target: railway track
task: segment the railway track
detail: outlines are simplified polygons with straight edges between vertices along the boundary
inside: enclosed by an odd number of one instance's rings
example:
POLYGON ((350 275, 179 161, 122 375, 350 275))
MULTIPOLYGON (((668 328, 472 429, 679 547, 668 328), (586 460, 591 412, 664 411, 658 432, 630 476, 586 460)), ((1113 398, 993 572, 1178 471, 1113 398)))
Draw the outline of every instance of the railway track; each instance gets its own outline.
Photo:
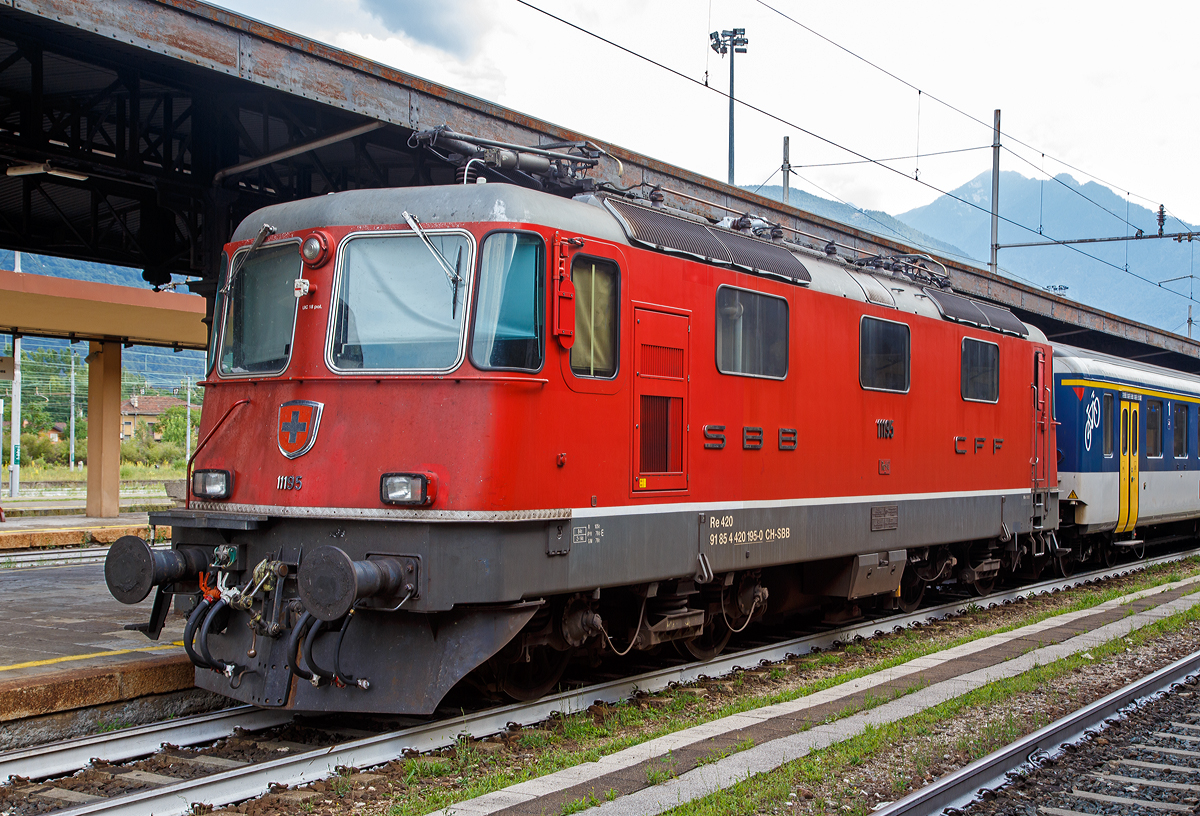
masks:
POLYGON ((1200 806, 1200 702, 1192 688, 1200 671, 1200 652, 1195 652, 917 791, 877 811, 882 816, 925 816, 950 810, 975 816, 1024 816, 1035 813, 1047 816, 1085 816, 1092 813, 1196 813, 1200 806), (1121 712, 1126 716, 1114 725, 1109 720, 1121 712))
MULTIPOLYGON (((54 549, 38 552, 18 552, 0 556, 0 569, 19 569, 55 566, 76 566, 104 562, 109 549, 108 544, 104 546, 54 549)), ((155 545, 152 549, 158 551, 168 550, 172 547, 168 545, 155 545)))
POLYGON ((323 729, 319 723, 300 726, 290 712, 255 709, 248 706, 0 754, 0 779, 12 779, 14 786, 0 790, 39 802, 37 808, 11 810, 16 814, 54 811, 61 816, 79 816, 96 813, 125 816, 180 814, 189 812, 193 801, 221 805, 263 795, 274 785, 298 786, 335 774, 339 766, 364 768, 383 764, 413 751, 424 752, 451 746, 464 734, 479 737, 502 732, 513 724, 530 725, 546 720, 553 713, 583 710, 598 700, 612 702, 628 698, 636 692, 650 692, 785 659, 935 619, 959 614, 973 607, 988 607, 1115 577, 1200 554, 1199 548, 1063 578, 1044 581, 979 597, 960 597, 907 614, 890 615, 771 643, 750 646, 706 662, 687 662, 572 689, 529 703, 507 705, 428 722, 415 722, 385 733, 374 734, 336 726, 323 729), (237 746, 237 758, 187 751, 185 747, 209 744, 232 737, 237 746), (84 769, 90 780, 82 792, 78 783, 55 785, 53 780, 84 769), (115 765, 144 757, 141 769, 115 765), (299 740, 294 737, 297 728, 305 734, 299 740))

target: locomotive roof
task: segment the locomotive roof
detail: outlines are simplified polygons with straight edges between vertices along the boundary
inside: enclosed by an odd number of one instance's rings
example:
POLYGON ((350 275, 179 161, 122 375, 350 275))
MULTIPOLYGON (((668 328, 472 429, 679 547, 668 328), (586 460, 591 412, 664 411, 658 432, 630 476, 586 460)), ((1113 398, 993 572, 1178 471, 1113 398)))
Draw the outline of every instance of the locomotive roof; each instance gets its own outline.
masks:
MULTIPOLYGON (((230 241, 251 240, 265 221, 283 234, 323 226, 349 226, 403 223, 402 213, 406 211, 428 224, 491 222, 539 225, 562 229, 623 245, 647 244, 646 240, 630 240, 629 212, 642 209, 679 223, 675 226, 703 225, 715 235, 717 244, 727 238, 740 243, 747 263, 778 266, 778 275, 767 269, 765 274, 827 294, 880 305, 935 319, 956 320, 982 329, 1025 334, 1032 340, 1046 340, 1034 326, 1023 325, 1005 308, 985 304, 979 309, 972 306, 978 302, 937 291, 902 274, 856 267, 842 258, 829 258, 819 250, 796 244, 777 244, 714 227, 700 217, 667 208, 655 211, 626 204, 620 220, 601 198, 590 195, 569 199, 509 184, 475 184, 352 190, 267 206, 242 221, 230 241), (776 256, 773 261, 762 261, 768 255, 776 256)), ((658 250, 674 252, 684 247, 667 244, 658 250)), ((734 268, 748 268, 735 260, 734 268)))
POLYGON ((262 209, 242 221, 230 241, 251 240, 263 222, 269 223, 282 233, 323 226, 349 226, 373 224, 403 224, 402 212, 407 211, 424 223, 493 222, 527 223, 553 226, 621 244, 629 244, 624 234, 611 214, 588 204, 508 184, 479 184, 352 190, 272 205, 262 209))
POLYGON ((1200 377, 1137 361, 1129 360, 1098 352, 1055 343, 1054 354, 1056 369, 1088 378, 1140 386, 1167 391, 1172 391, 1200 397, 1200 377))

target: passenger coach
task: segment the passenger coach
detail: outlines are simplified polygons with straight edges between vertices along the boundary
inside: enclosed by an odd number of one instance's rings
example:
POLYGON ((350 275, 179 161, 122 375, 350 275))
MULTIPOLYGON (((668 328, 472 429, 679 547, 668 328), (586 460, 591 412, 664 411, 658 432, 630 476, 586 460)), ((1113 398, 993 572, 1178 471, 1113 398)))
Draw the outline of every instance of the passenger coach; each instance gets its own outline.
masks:
POLYGON ((1054 358, 1057 404, 1060 487, 1064 519, 1063 536, 1076 540, 1085 552, 1098 545, 1109 561, 1118 549, 1131 549, 1140 556, 1148 538, 1159 540, 1182 533, 1194 534, 1194 519, 1200 516, 1200 430, 1197 413, 1200 402, 1200 378, 1091 351, 1057 345, 1054 358))

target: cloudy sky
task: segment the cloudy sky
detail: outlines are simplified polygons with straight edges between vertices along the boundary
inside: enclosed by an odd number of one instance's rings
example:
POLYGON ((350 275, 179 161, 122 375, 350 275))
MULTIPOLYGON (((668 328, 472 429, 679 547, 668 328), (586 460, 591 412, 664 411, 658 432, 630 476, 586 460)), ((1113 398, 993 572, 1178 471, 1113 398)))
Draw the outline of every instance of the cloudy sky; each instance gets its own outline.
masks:
MULTIPOLYGON (((943 0, 854 0, 838 3, 784 0, 528 0, 533 5, 721 90, 728 89, 729 63, 708 49, 708 32, 742 26, 750 41, 748 54, 737 56, 736 96, 766 113, 738 107, 736 182, 756 185, 768 180, 781 163, 782 136, 791 136, 792 161, 801 176, 792 183, 813 193, 896 214, 923 204, 989 169, 992 111, 1003 110, 1003 168, 1031 176, 1068 172, 1080 180, 1100 180, 1142 206, 1165 204, 1171 214, 1200 223, 1200 174, 1191 151, 1197 140, 1199 111, 1190 87, 1200 79, 1200 4, 1170 1, 1146 6, 1100 2, 1011 0, 1002 7, 943 0), (857 160, 842 147, 875 159, 889 159, 893 171, 868 164, 817 166, 857 160)), ((222 6, 509 107, 719 179, 726 178, 727 101, 723 96, 590 37, 513 0, 217 0, 222 6)))

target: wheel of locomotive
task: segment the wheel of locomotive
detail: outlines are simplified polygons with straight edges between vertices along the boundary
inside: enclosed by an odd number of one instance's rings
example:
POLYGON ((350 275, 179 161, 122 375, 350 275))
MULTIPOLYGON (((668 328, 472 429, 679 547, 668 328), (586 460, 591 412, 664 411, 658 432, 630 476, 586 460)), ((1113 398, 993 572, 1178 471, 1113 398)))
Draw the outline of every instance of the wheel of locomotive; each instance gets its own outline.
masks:
POLYGON ((897 603, 900 610, 906 613, 914 612, 921 605, 927 584, 927 582, 918 575, 914 569, 906 567, 902 575, 900 586, 900 593, 897 603))
MULTIPOLYGON (((994 589, 996 582, 996 573, 990 577, 983 579, 977 579, 967 586, 970 593, 976 596, 984 596, 990 594, 994 589)), ((969 549, 969 562, 973 569, 981 565, 990 558, 990 552, 986 546, 975 545, 969 549)))
POLYGON ((541 698, 552 690, 561 678, 569 662, 571 655, 571 651, 559 651, 547 646, 539 646, 529 649, 529 661, 519 659, 501 668, 500 688, 507 695, 520 702, 531 701, 541 698))
POLYGON ((682 643, 682 648, 696 660, 705 661, 711 660, 718 656, 726 647, 733 634, 721 615, 715 615, 705 627, 701 635, 682 643))

